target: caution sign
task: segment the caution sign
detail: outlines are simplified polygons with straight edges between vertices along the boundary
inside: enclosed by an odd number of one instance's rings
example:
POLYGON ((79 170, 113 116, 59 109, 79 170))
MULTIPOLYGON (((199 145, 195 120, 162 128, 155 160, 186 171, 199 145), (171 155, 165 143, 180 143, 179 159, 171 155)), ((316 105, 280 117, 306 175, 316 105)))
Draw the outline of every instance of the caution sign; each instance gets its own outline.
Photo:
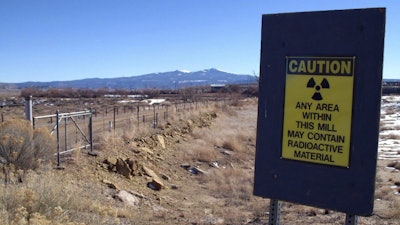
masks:
POLYGON ((348 167, 349 163, 352 116, 354 71, 355 57, 291 57, 286 57, 286 78, 284 108, 283 135, 282 136, 282 158, 321 164, 348 167))

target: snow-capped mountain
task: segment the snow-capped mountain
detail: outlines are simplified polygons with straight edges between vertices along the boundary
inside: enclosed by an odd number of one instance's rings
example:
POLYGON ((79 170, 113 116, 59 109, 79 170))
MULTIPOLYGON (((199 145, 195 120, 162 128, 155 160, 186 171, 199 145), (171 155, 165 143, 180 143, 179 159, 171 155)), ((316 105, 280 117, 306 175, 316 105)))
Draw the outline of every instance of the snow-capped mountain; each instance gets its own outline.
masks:
POLYGON ((249 75, 243 75, 233 74, 216 69, 208 69, 194 72, 190 72, 185 70, 178 70, 169 72, 155 73, 137 76, 112 78, 94 78, 78 80, 66 81, 38 82, 26 82, 13 84, 19 89, 28 87, 51 88, 82 88, 97 89, 101 88, 118 89, 143 89, 147 88, 170 89, 175 89, 194 86, 217 84, 231 84, 252 83, 256 83, 256 77, 249 75))

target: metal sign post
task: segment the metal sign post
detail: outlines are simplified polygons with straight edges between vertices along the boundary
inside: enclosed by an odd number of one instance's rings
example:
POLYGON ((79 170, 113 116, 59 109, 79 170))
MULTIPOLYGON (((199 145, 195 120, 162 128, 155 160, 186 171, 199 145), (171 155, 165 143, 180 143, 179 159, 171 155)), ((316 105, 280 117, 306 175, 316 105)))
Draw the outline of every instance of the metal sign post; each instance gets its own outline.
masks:
POLYGON ((346 218, 345 225, 357 225, 358 223, 358 219, 357 215, 346 214, 346 218))
POLYGON ((279 225, 280 217, 280 211, 281 205, 279 201, 275 199, 271 199, 270 201, 269 218, 269 225, 279 225))

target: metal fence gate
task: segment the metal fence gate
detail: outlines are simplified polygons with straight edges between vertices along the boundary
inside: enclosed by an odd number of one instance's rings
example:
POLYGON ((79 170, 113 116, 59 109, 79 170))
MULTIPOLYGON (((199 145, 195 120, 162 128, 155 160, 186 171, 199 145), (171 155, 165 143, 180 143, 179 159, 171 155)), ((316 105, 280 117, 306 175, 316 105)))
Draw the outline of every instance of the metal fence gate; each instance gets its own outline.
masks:
POLYGON ((41 116, 33 117, 33 128, 46 127, 51 128, 50 133, 51 135, 56 133, 57 145, 57 166, 60 167, 60 155, 69 152, 79 149, 86 148, 90 147, 90 153, 93 153, 93 125, 92 116, 93 114, 91 110, 77 112, 65 113, 60 113, 57 109, 56 114, 41 116), (77 146, 72 147, 73 143, 73 135, 75 135, 75 145, 77 146))

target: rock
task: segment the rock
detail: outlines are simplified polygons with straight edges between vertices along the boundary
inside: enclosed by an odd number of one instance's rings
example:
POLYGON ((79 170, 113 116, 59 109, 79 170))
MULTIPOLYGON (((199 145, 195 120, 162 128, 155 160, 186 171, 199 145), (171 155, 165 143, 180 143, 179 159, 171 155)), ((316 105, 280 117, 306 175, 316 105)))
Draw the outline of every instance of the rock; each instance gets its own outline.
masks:
POLYGON ((138 206, 140 202, 140 199, 135 196, 124 190, 122 190, 118 192, 119 193, 115 195, 115 197, 123 202, 128 205, 133 206, 138 206))
POLYGON ((388 167, 392 167, 397 169, 400 170, 400 162, 396 161, 394 162, 392 162, 387 165, 388 167))
POLYGON ((161 178, 168 181, 169 179, 170 181, 170 177, 164 174, 161 174, 161 178))
POLYGON ((219 166, 219 162, 217 161, 213 162, 212 162, 209 164, 211 167, 220 168, 219 166))
POLYGON ((102 162, 107 165, 107 169, 111 172, 112 171, 114 171, 116 162, 117 162, 117 159, 113 157, 109 157, 102 162))
POLYGON ((205 224, 217 225, 224 224, 224 219, 222 218, 216 217, 213 215, 208 215, 202 219, 201 222, 205 224))
POLYGON ((158 142, 164 150, 166 147, 164 139, 161 135, 156 135, 156 137, 158 141, 158 142))
POLYGON ((116 186, 118 185, 116 185, 110 181, 105 179, 103 179, 102 182, 108 186, 110 188, 118 190, 120 189, 116 186))
POLYGON ((193 174, 207 174, 207 172, 199 168, 195 167, 192 168, 188 170, 188 171, 192 173, 193 174))
POLYGON ((125 161, 120 158, 118 158, 115 167, 116 165, 117 172, 121 174, 127 178, 130 179, 130 176, 132 171, 129 166, 125 161))
POLYGON ((128 165, 131 170, 131 175, 136 175, 134 174, 138 169, 138 163, 135 161, 129 158, 128 157, 125 161, 128 165))
POLYGON ((152 181, 148 183, 148 187, 152 189, 157 191, 161 190, 164 186, 164 185, 160 178, 156 177, 153 177, 152 181))
POLYGON ((187 170, 191 167, 190 166, 188 163, 183 163, 185 164, 182 164, 179 166, 187 170))
POLYGON ((307 212, 306 215, 309 216, 315 216, 318 214, 313 210, 311 210, 307 212))
POLYGON ((139 150, 143 152, 146 152, 152 155, 154 155, 154 152, 149 149, 150 148, 144 147, 140 147, 139 150))
POLYGON ((117 159, 113 157, 108 157, 108 158, 104 160, 105 165, 106 164, 110 164, 115 165, 117 163, 117 159))
POLYGON ((143 168, 144 174, 148 176, 153 178, 158 177, 156 173, 152 170, 148 168, 145 166, 143 166, 143 168))
POLYGON ((152 181, 147 184, 148 187, 154 190, 161 190, 164 186, 164 185, 161 179, 154 171, 150 169, 145 166, 143 166, 143 168, 144 174, 152 178, 152 181))
POLYGON ((234 154, 233 151, 229 150, 226 150, 222 151, 222 155, 223 154, 230 156, 234 154))
POLYGON ((137 154, 139 154, 141 151, 140 150, 136 148, 132 148, 132 151, 137 154))

